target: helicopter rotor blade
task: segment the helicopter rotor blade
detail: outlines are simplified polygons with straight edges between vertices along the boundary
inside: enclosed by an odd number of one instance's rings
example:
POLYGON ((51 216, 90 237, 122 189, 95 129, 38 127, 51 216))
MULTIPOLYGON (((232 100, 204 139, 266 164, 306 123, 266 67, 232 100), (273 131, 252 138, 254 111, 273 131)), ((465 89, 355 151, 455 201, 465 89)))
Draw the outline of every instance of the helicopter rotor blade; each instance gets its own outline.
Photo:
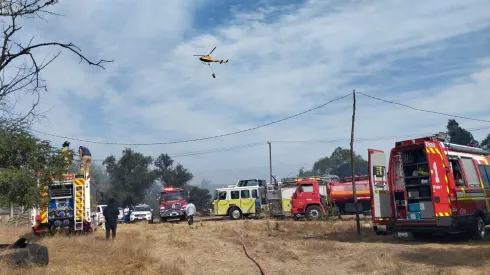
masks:
POLYGON ((215 46, 213 49, 208 55, 211 55, 214 51, 216 48, 215 46))

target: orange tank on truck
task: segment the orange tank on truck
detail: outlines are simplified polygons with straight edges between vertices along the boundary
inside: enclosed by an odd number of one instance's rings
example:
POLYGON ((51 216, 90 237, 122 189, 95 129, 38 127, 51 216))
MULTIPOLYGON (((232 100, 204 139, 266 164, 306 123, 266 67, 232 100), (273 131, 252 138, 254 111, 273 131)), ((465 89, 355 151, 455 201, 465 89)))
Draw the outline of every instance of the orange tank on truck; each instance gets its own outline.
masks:
MULTIPOLYGON (((329 202, 336 206, 341 214, 351 214, 355 213, 355 209, 354 196, 352 186, 352 177, 347 177, 341 182, 333 182, 329 183, 327 188, 328 198, 329 202)), ((356 176, 355 179, 356 192, 358 203, 358 207, 359 211, 365 213, 371 209, 371 199, 370 195, 368 175, 364 175, 360 176, 356 176)))
POLYGON ((162 188, 161 196, 158 198, 160 207, 160 218, 163 223, 169 220, 178 220, 182 221, 186 219, 186 214, 185 209, 187 205, 185 198, 184 190, 181 188, 167 187, 162 188))
POLYGON ((369 183, 371 195, 373 228, 377 234, 385 234, 403 232, 411 232, 416 237, 440 232, 467 234, 473 238, 479 240, 485 238, 485 225, 490 224, 490 152, 478 148, 444 142, 445 133, 437 135, 396 142, 389 155, 388 165, 385 164, 385 154, 382 150, 368 149, 369 175, 369 183))

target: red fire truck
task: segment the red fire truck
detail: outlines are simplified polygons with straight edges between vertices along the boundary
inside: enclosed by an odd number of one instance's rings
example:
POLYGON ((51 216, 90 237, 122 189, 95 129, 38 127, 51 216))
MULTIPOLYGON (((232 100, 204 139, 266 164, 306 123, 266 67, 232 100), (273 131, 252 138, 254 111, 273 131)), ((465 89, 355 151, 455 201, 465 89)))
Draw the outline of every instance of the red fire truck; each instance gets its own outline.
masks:
MULTIPOLYGON (((337 213, 342 214, 355 213, 354 198, 352 188, 352 179, 348 178, 344 181, 340 181, 337 176, 330 176, 326 177, 292 178, 282 180, 281 184, 277 186, 277 190, 268 190, 267 194, 272 215, 277 216, 284 215, 289 205, 291 215, 298 217, 305 217, 310 220, 317 220, 331 213, 337 213)), ((367 212, 370 208, 370 196, 367 176, 356 176, 356 192, 358 199, 358 208, 360 212, 367 212)))
POLYGON ((184 191, 182 188, 164 187, 159 198, 158 198, 160 206, 160 218, 162 222, 173 219, 177 219, 181 221, 185 220, 186 216, 185 209, 187 205, 185 198, 184 191))
POLYGON ((483 239, 485 235, 485 225, 490 222, 489 216, 490 208, 489 200, 490 192, 490 152, 475 147, 446 143, 444 133, 433 136, 395 142, 395 147, 391 149, 388 167, 385 166, 385 154, 382 150, 368 149, 369 175, 372 209, 372 220, 376 234, 387 234, 399 232, 411 232, 415 238, 436 233, 466 233, 475 239, 483 239))

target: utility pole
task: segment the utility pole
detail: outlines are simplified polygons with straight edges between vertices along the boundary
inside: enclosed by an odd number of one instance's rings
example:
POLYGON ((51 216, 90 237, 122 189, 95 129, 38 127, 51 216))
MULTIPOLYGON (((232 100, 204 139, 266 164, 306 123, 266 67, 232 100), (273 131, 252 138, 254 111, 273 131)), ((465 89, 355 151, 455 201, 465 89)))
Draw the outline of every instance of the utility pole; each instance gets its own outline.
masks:
POLYGON ((272 176, 272 161, 271 146, 271 142, 268 142, 269 150, 269 166, 270 180, 270 184, 272 184, 273 177, 272 176))
MULTIPOLYGON (((271 146, 271 142, 268 141, 269 153, 269 168, 270 180, 270 184, 272 184, 272 159, 271 146)), ((269 187, 265 186, 266 194, 266 199, 267 209, 270 217, 270 208, 268 196, 268 188, 269 187)))
POLYGON ((356 99, 355 90, 354 88, 352 95, 353 93, 353 109, 352 116, 351 135, 350 148, 351 158, 352 180, 352 186, 354 201, 355 210, 356 216, 356 220, 357 234, 361 236, 360 225, 360 221, 358 207, 358 203, 356 191, 355 169, 355 163, 354 142, 354 129, 355 121, 356 99))

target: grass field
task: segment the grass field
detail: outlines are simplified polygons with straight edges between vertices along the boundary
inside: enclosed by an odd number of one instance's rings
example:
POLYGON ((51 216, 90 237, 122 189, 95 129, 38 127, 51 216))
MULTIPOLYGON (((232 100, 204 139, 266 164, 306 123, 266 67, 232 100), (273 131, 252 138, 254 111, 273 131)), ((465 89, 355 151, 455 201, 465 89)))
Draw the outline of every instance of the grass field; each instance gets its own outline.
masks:
MULTIPOLYGON (((386 236, 375 236, 371 228, 362 228, 362 237, 356 237, 354 221, 319 222, 293 221, 244 220, 240 221, 219 221, 197 222, 197 229, 189 229, 185 223, 148 224, 144 223, 118 226, 117 241, 106 241, 102 229, 91 235, 67 237, 44 238, 39 242, 49 247, 50 263, 46 268, 13 269, 0 262, 0 274, 98 274, 166 274, 170 275, 191 274, 260 274, 258 267, 244 254, 240 240, 244 241, 250 254, 260 263, 268 274, 429 274, 458 274, 465 275, 490 274, 490 240, 478 243, 465 240, 448 242, 418 242, 386 236), (304 239, 304 235, 316 235, 322 238, 304 239)), ((24 229, 2 228, 0 234, 0 243, 12 242, 28 230, 24 229)))

